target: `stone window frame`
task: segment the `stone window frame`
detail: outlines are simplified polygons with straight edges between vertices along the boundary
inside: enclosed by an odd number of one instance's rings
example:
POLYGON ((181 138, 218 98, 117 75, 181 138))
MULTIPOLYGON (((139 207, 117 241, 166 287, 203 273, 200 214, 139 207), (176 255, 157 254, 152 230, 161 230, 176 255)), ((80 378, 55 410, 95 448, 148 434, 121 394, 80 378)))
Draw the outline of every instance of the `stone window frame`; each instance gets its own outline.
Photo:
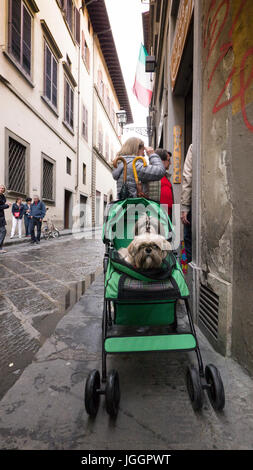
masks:
MULTIPOLYGON (((16 0, 8 0, 8 23, 7 32, 8 34, 7 49, 3 51, 5 55, 8 59, 16 68, 32 87, 34 87, 33 78, 33 68, 34 62, 33 58, 34 42, 34 18, 35 14, 39 12, 39 8, 34 0, 21 0, 21 18, 23 17, 23 13, 24 9, 27 11, 31 19, 31 24, 30 39, 31 43, 30 48, 30 73, 26 71, 21 61, 16 58, 12 51, 12 43, 11 45, 12 37, 11 25, 12 13, 12 2, 16 0)), ((22 32, 20 41, 23 43, 23 26, 21 23, 21 28, 22 32)), ((20 57, 22 54, 22 48, 21 46, 20 57)))
POLYGON ((4 183, 7 189, 7 193, 14 196, 20 196, 24 198, 29 195, 29 185, 30 163, 30 144, 25 140, 7 128, 5 128, 5 183, 4 183), (15 191, 8 188, 9 174, 9 137, 15 140, 25 147, 26 147, 25 160, 25 193, 20 193, 15 191))
POLYGON ((53 159, 43 152, 41 152, 41 200, 46 203, 55 206, 56 202, 56 160, 53 159), (53 181, 52 183, 53 197, 54 198, 50 199, 43 197, 43 166, 44 160, 46 160, 52 164, 53 164, 53 181))

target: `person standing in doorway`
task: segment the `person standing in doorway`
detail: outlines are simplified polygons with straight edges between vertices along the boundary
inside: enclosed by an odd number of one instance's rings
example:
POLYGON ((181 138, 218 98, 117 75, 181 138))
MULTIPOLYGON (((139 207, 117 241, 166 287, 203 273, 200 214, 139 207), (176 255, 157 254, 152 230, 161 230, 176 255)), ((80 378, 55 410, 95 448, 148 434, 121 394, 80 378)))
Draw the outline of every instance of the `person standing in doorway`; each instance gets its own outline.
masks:
POLYGON ((171 152, 164 149, 156 149, 155 152, 161 159, 162 163, 165 168, 166 172, 164 176, 158 181, 151 181, 149 184, 149 198, 167 206, 170 219, 172 222, 172 206, 174 202, 174 198, 172 185, 170 181, 170 176, 169 172, 170 162, 172 156, 171 152))
POLYGON ((41 229, 42 221, 46 213, 46 209, 45 204, 41 201, 40 200, 38 195, 34 195, 34 201, 31 205, 30 211, 31 221, 31 243, 34 244, 34 243, 38 244, 40 243, 41 229), (35 226, 37 230, 37 236, 35 236, 35 226))
POLYGON ((18 232, 20 240, 22 237, 22 220, 24 212, 24 206, 22 203, 22 198, 17 198, 15 203, 12 206, 12 227, 11 234, 10 238, 13 238, 15 234, 16 229, 18 226, 18 232))
POLYGON ((7 251, 3 249, 3 245, 6 234, 6 221, 4 211, 9 208, 10 204, 6 204, 6 199, 4 194, 6 189, 4 185, 0 183, 0 255, 6 253, 7 251))
POLYGON ((189 147, 184 164, 183 173, 183 178, 181 198, 181 220, 184 225, 184 235, 185 249, 187 258, 187 262, 190 263, 192 259, 192 227, 191 223, 192 219, 191 207, 192 197, 192 143, 189 147))
POLYGON ((25 227, 26 237, 29 237, 31 234, 31 219, 30 212, 32 200, 31 198, 27 198, 26 200, 26 204, 24 204, 24 221, 25 227))

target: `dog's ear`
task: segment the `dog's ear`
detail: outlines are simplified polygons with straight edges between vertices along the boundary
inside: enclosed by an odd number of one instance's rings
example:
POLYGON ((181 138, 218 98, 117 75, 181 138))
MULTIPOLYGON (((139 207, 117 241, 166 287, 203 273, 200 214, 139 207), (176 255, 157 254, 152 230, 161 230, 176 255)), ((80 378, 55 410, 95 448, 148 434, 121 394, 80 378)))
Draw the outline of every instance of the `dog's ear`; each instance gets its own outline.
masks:
POLYGON ((168 252, 172 250, 171 244, 165 239, 164 238, 162 246, 163 254, 163 259, 166 258, 166 257, 168 253, 168 252))
POLYGON ((132 256, 135 256, 136 252, 135 240, 133 240, 129 245, 127 249, 128 249, 128 253, 132 256))

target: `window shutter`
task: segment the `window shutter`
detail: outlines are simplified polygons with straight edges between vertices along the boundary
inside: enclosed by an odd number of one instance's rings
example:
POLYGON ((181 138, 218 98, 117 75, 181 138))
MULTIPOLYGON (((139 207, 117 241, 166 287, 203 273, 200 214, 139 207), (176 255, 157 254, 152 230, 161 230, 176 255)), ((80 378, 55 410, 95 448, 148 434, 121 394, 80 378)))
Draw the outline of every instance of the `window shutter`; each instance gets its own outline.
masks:
POLYGON ((74 102, 74 93, 72 89, 70 87, 70 96, 71 94, 70 103, 71 103, 70 110, 70 125, 73 129, 74 122, 73 124, 73 118, 74 102))
POLYGON ((52 102, 55 107, 57 107, 57 63, 55 59, 52 54, 52 66, 53 64, 52 71, 52 102))
POLYGON ((70 108, 69 103, 69 85, 66 79, 65 84, 65 120, 68 124, 69 120, 69 106, 70 108))
POLYGON ((78 44, 79 46, 80 44, 80 14, 78 8, 75 7, 75 39, 78 44))
POLYGON ((30 75, 31 71, 31 17, 25 6, 23 6, 23 36, 22 40, 23 58, 22 57, 23 64, 22 64, 26 72, 30 75))
POLYGON ((21 0, 12 0, 10 3, 11 27, 10 35, 11 39, 11 51, 14 57, 20 62, 21 56, 20 58, 21 50, 21 0))
POLYGON ((86 131, 85 134, 86 134, 85 136, 88 141, 88 111, 86 108, 85 112, 86 124, 86 129, 85 127, 86 131))
POLYGON ((51 53, 47 45, 45 45, 45 93, 47 98, 51 101, 51 53))

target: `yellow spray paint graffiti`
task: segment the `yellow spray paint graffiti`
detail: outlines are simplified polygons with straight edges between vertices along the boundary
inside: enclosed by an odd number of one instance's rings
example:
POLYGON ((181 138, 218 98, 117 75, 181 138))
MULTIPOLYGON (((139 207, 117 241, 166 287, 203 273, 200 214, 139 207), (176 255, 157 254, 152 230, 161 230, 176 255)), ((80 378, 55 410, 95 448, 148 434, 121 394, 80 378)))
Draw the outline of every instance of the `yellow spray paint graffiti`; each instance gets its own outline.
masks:
POLYGON ((174 140, 173 157, 173 183, 176 184, 180 184, 181 182, 181 170, 182 150, 182 130, 181 126, 174 126, 173 131, 174 140))

